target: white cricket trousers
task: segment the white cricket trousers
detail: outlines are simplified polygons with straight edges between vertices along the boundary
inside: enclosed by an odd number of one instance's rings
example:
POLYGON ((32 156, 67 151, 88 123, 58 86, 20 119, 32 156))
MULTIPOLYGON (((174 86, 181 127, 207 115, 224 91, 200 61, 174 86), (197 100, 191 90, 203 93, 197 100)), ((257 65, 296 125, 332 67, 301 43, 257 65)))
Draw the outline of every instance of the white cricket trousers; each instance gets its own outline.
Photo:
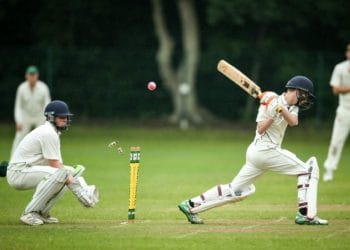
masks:
POLYGON ((337 169, 340 159, 344 144, 348 136, 350 129, 350 110, 342 107, 338 106, 336 113, 336 117, 334 122, 332 134, 327 158, 324 163, 324 167, 328 170, 333 171, 337 169))
MULTIPOLYGON (((24 163, 22 166, 18 164, 14 166, 10 166, 7 172, 7 179, 9 184, 14 188, 20 190, 24 190, 36 188, 37 186, 43 179, 48 177, 55 173, 58 169, 53 167, 47 166, 33 166, 27 167, 24 163)), ((72 175, 75 172, 74 168, 69 166, 64 167, 70 171, 72 175)))
POLYGON ((254 183, 255 179, 264 174, 265 172, 270 171, 276 172, 282 174, 295 176, 309 173, 308 165, 299 159, 294 154, 287 150, 279 148, 275 148, 264 146, 255 145, 254 141, 248 148, 246 154, 246 164, 242 167, 240 171, 237 175, 233 180, 230 187, 234 190, 241 190, 250 185, 254 183))
POLYGON ((21 124, 22 125, 22 129, 21 130, 17 130, 15 135, 14 140, 12 145, 11 156, 11 158, 15 150, 21 141, 32 129, 44 124, 45 120, 44 118, 40 116, 41 117, 29 118, 25 118, 21 124))
POLYGON ((314 218, 317 213, 317 188, 319 176, 319 171, 316 158, 312 157, 305 163, 299 159, 292 153, 270 144, 256 145, 254 141, 248 148, 246 154, 246 162, 232 182, 228 184, 215 186, 202 194, 190 200, 198 205, 190 210, 194 213, 199 213, 218 206, 231 202, 239 201, 255 192, 255 188, 253 184, 258 177, 269 171, 273 171, 278 173, 297 177, 297 183, 298 206, 299 210, 306 209, 308 218, 314 218))

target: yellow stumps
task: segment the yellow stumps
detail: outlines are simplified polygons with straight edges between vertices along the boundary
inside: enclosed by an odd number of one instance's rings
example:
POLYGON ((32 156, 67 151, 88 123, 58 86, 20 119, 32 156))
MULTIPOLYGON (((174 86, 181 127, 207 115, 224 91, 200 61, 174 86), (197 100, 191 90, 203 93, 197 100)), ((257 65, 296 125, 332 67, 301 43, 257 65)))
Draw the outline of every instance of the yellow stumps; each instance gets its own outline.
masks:
POLYGON ((130 150, 130 185, 129 200, 128 219, 129 223, 134 221, 135 217, 136 201, 137 188, 138 176, 138 172, 140 165, 140 148, 141 147, 137 146, 135 147, 131 147, 130 150))

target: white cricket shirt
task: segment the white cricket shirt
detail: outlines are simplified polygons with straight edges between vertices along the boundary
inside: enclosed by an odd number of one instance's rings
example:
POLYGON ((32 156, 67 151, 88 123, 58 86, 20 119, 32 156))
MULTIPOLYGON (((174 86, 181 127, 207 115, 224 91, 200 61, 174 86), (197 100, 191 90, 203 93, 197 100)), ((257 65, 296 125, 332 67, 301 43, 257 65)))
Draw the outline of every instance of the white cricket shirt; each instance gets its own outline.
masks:
POLYGON ((11 159, 10 164, 26 162, 24 163, 31 165, 41 165, 48 166, 48 160, 59 160, 62 164, 62 160, 60 148, 60 140, 59 133, 56 129, 50 122, 46 121, 44 124, 35 129, 25 136, 16 149, 11 159))
MULTIPOLYGON (((273 122, 267 130, 261 136, 256 130, 256 135, 254 140, 256 145, 266 146, 271 147, 281 147, 281 146, 285 133, 288 124, 285 120, 281 114, 275 114, 277 115, 273 118, 273 122)), ((285 99, 284 94, 277 97, 279 105, 283 106, 289 110, 294 115, 298 116, 299 109, 296 105, 290 106, 288 105, 285 99)), ((265 120, 270 119, 270 117, 267 112, 267 105, 260 105, 257 117, 255 122, 260 122, 265 120)))
MULTIPOLYGON (((346 86, 350 87, 350 60, 346 60, 336 65, 333 71, 331 78, 330 85, 333 86, 346 86)), ((350 93, 346 93, 344 94, 339 94, 339 106, 340 106, 348 110, 350 110, 350 93)))
POLYGON ((44 110, 47 104, 51 101, 49 89, 45 83, 41 81, 37 81, 33 89, 31 89, 29 83, 25 80, 17 89, 14 113, 15 118, 15 122, 20 124, 28 120, 31 120, 36 118, 43 119, 44 110))

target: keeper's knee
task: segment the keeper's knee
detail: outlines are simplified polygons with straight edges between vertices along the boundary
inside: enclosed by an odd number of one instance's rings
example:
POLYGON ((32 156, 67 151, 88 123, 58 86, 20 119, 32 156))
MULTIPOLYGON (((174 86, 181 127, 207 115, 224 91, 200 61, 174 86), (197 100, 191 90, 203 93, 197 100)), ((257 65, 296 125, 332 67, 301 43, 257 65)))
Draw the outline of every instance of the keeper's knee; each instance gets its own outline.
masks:
POLYGON ((68 173, 74 177, 77 177, 82 176, 83 172, 85 171, 85 167, 81 165, 76 165, 72 167, 73 166, 66 166, 65 164, 64 168, 68 171, 68 173))
POLYGON ((65 168, 62 168, 58 169, 50 178, 49 176, 49 180, 51 177, 53 181, 59 183, 64 183, 66 182, 69 175, 69 174, 68 170, 64 169, 65 168))

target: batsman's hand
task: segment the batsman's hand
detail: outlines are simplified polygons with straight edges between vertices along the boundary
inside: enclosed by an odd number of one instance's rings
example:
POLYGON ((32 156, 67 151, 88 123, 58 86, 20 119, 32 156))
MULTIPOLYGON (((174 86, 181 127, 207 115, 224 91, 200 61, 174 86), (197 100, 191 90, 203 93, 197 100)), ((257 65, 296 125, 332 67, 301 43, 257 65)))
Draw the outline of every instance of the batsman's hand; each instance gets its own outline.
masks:
POLYGON ((274 92, 270 91, 265 91, 267 92, 263 92, 261 96, 260 103, 261 105, 265 105, 268 106, 272 100, 276 98, 277 97, 279 96, 274 92))
POLYGON ((270 101, 269 105, 267 107, 267 113, 269 117, 273 119, 277 117, 282 111, 282 105, 279 103, 278 98, 279 97, 275 97, 274 99, 270 101))

